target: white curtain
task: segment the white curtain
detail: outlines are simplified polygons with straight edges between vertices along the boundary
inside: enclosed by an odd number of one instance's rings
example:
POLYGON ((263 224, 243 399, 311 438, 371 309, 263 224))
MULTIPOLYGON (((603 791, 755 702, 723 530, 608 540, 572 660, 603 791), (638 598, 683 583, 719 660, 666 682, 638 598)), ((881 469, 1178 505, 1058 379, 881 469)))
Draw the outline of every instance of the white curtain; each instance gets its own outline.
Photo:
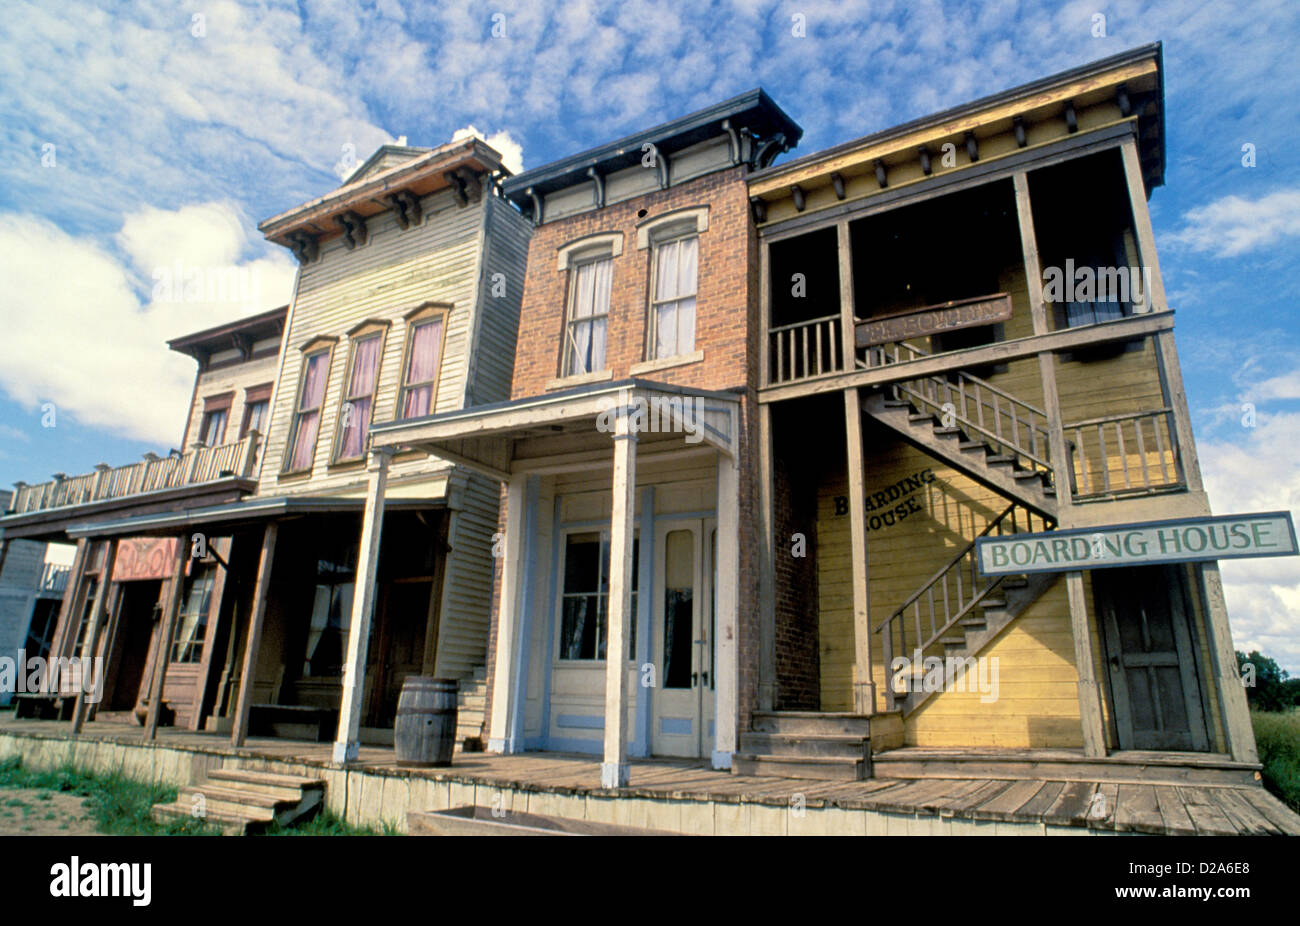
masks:
POLYGON ((655 296, 656 310, 655 327, 656 333, 655 358, 665 358, 689 353, 694 350, 695 317, 698 264, 698 238, 693 236, 661 244, 656 250, 655 296))

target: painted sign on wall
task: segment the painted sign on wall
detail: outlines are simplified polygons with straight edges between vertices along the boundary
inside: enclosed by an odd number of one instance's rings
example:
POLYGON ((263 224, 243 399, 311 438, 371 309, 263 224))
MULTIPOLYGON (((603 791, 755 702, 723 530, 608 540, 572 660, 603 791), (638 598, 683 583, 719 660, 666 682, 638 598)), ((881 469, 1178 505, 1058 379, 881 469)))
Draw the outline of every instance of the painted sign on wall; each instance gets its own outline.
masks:
POLYGON ((977 561, 982 575, 1000 575, 1039 572, 1069 571, 1160 563, 1189 562, 1237 558, 1294 555, 1298 552, 1296 535, 1289 511, 1273 512, 1125 524, 980 538, 976 542, 977 561))
POLYGON ((120 539, 113 569, 112 581, 124 581, 168 578, 175 567, 177 537, 140 537, 120 539))
POLYGON ((1012 317, 1012 303, 1009 295, 1000 293, 996 295, 949 302, 904 314, 862 322, 857 325, 855 341, 858 347, 894 342, 913 337, 921 337, 952 330, 1004 321, 1012 317))

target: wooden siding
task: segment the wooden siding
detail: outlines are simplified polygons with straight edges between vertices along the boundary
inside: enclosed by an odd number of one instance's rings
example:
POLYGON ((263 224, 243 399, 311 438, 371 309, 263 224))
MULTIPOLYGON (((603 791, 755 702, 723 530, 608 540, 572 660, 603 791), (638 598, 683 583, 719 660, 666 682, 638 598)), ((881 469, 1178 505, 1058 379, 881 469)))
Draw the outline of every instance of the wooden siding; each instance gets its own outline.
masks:
POLYGON ((485 665, 493 588, 493 535, 497 530, 499 503, 499 483, 480 474, 458 471, 453 478, 449 501, 452 517, 447 541, 451 550, 447 555, 435 669, 435 675, 442 677, 462 677, 485 665))
MULTIPOLYGON (((465 394, 467 364, 471 346, 470 325, 480 284, 480 248, 485 206, 490 197, 460 208, 449 191, 441 191, 421 201, 426 217, 421 225, 403 232, 389 213, 369 221, 367 243, 349 252, 338 237, 323 244, 320 258, 301 267, 296 301, 290 312, 281 369, 273 402, 268 444, 258 494, 321 493, 359 484, 363 464, 330 465, 348 366, 348 331, 367 318, 391 322, 381 356, 372 423, 394 420, 407 339, 404 315, 427 300, 452 304, 446 327, 435 405, 437 413, 461 408, 465 394), (302 347, 318 336, 338 338, 331 361, 311 477, 281 475, 302 369, 302 347)), ((423 456, 394 460, 391 477, 395 482, 410 474, 444 472, 447 466, 423 456)))
POLYGON ((205 398, 233 393, 226 425, 225 442, 232 442, 239 438, 246 405, 246 390, 252 387, 274 383, 280 361, 278 355, 269 355, 245 362, 199 373, 183 437, 185 445, 198 440, 201 430, 205 398))
POLYGON ((506 201, 497 197, 490 197, 487 201, 483 240, 483 258, 478 305, 475 312, 473 345, 464 399, 465 407, 507 401, 510 397, 525 271, 532 225, 506 201), (499 295, 498 281, 504 281, 504 295, 499 295))

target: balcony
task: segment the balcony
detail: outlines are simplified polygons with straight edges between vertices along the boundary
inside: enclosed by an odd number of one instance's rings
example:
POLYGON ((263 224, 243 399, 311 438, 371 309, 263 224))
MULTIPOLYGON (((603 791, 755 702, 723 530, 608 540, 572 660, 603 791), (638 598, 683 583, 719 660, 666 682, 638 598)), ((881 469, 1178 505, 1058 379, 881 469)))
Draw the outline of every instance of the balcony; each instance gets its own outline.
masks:
POLYGON ((32 485, 16 483, 11 508, 6 517, 34 514, 102 502, 121 501, 146 494, 205 485, 228 479, 253 479, 256 466, 259 436, 255 430, 240 440, 209 447, 197 445, 186 452, 162 457, 147 453, 143 461, 114 468, 102 463, 93 472, 72 476, 57 475, 50 481, 32 485))

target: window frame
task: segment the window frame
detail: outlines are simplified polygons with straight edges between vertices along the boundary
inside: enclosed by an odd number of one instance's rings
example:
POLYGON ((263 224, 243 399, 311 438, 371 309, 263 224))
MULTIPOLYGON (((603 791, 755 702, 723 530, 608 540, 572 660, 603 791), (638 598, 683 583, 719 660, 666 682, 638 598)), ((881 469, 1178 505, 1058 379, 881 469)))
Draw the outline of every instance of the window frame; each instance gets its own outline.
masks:
POLYGON ((375 424, 380 378, 387 338, 388 322, 368 319, 348 332, 348 359, 341 387, 337 413, 335 417, 333 447, 331 454, 331 465, 364 461, 366 456, 365 444, 370 428, 375 424), (359 398, 370 398, 370 416, 362 442, 362 449, 358 455, 343 457, 345 408, 359 398), (349 395, 358 349, 361 343, 377 339, 379 343, 371 392, 367 395, 349 395))
MULTIPOLYGON (((562 669, 601 668, 608 661, 598 656, 569 658, 563 655, 563 642, 564 602, 567 597, 585 597, 594 595, 597 599, 595 650, 598 654, 601 640, 608 638, 608 606, 609 593, 600 591, 602 572, 597 572, 597 588, 595 592, 565 592, 565 577, 569 540, 573 535, 595 534, 602 549, 610 544, 611 530, 610 526, 588 525, 575 525, 561 529, 555 588, 556 600, 554 615, 554 645, 551 655, 553 668, 562 669), (605 633, 601 635, 601 601, 604 601, 605 633)), ((628 629, 629 651, 625 661, 630 665, 636 665, 639 624, 640 594, 639 583, 641 564, 640 531, 638 526, 633 532, 632 605, 628 629)), ((598 571, 607 567, 599 553, 598 571)))
POLYGON ((592 376, 609 368, 608 357, 609 331, 613 294, 614 255, 606 249, 592 249, 570 256, 568 271, 565 318, 561 339, 560 377, 564 378, 592 376), (577 273, 581 268, 594 265, 603 261, 609 262, 609 294, 605 312, 599 315, 594 313, 575 320, 574 313, 577 303, 577 273), (598 370, 578 370, 570 368, 570 332, 576 324, 587 324, 593 326, 597 319, 604 319, 605 364, 598 370))
POLYGON ((264 438, 269 425, 271 398, 273 386, 272 383, 245 388, 239 435, 239 440, 242 440, 248 436, 250 429, 251 412, 252 408, 259 404, 263 404, 267 407, 263 422, 263 428, 258 430, 259 437, 264 438))
POLYGON ((233 402, 233 393, 227 393, 205 397, 203 401, 203 409, 200 416, 198 432, 195 438, 195 443, 207 447, 219 446, 224 443, 230 427, 230 415, 233 402), (208 441, 204 439, 208 429, 208 423, 212 417, 218 414, 222 415, 219 440, 208 441))
POLYGON ((439 387, 444 366, 448 324, 453 305, 445 303, 425 302, 404 315, 406 326, 399 386, 393 420, 413 420, 406 417, 405 412, 408 396, 413 390, 430 386, 429 411, 425 414, 435 414, 439 387), (431 381, 409 382, 416 327, 441 320, 441 329, 438 343, 435 375, 431 381))
POLYGON ((324 410, 328 402, 329 384, 336 339, 317 338, 300 348, 301 364, 295 396, 295 402, 283 456, 281 476, 310 473, 314 469, 316 452, 318 448, 324 410), (309 464, 305 467, 293 468, 293 462, 303 415, 313 410, 319 416, 309 464), (307 375, 311 358, 325 354, 324 385, 319 405, 311 409, 303 409, 302 404, 307 375))
POLYGON ((644 360, 648 362, 665 361, 689 356, 696 351, 695 338, 698 320, 700 269, 700 235, 695 226, 675 223, 659 235, 652 236, 649 247, 650 261, 649 285, 647 293, 647 305, 646 340, 644 360), (660 248, 669 244, 684 241, 690 238, 696 239, 696 267, 693 293, 688 297, 680 294, 671 300, 656 300, 660 248), (678 343, 676 353, 659 356, 657 352, 658 336, 658 306, 681 302, 687 298, 694 299, 696 308, 695 317, 692 326, 690 349, 683 351, 678 343))

